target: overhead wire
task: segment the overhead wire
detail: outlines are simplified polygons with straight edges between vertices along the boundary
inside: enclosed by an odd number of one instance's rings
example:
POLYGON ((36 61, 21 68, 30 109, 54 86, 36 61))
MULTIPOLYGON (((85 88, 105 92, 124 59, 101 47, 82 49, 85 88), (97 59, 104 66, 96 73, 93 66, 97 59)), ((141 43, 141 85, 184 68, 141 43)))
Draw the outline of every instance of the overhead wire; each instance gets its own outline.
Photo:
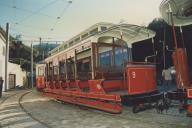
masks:
POLYGON ((50 30, 52 31, 56 26, 56 24, 59 22, 60 18, 61 20, 64 14, 71 4, 71 2, 68 2, 67 6, 66 6, 60 14, 61 15, 58 15, 55 22, 51 28, 50 30))
MULTIPOLYGON (((15 10, 14 12, 14 8, 13 9, 14 17, 12 17, 16 20, 17 17, 16 12, 15 10)), ((16 6, 16 3, 15 2, 17 1, 13 0, 12 0, 13 4, 13 7, 17 7, 16 6)))
MULTIPOLYGON (((16 4, 12 6, 13 5, 2 3, 2 1, 0 1, 0 6, 6 7, 9 8, 13 8, 14 10, 23 11, 28 13, 32 13, 31 14, 36 12, 34 11, 33 11, 26 9, 16 6, 16 4)), ((39 15, 51 18, 55 18, 55 17, 41 12, 40 12, 37 14, 35 15, 39 15)))
MULTIPOLYGON (((13 8, 13 10, 18 10, 25 11, 31 13, 31 14, 27 16, 18 22, 14 23, 13 22, 13 27, 11 28, 13 31, 17 31, 18 31, 18 33, 16 32, 15 33, 15 35, 21 35, 26 37, 27 35, 29 38, 29 35, 25 34, 30 32, 25 32, 19 33, 19 31, 17 27, 16 29, 17 26, 21 25, 25 27, 26 28, 34 28, 34 26, 25 25, 21 24, 23 22, 31 18, 32 16, 37 15, 42 15, 50 17, 50 16, 40 12, 41 11, 51 5, 52 5, 58 1, 59 0, 53 0, 45 5, 45 6, 42 7, 36 11, 33 11, 35 12, 26 9, 20 8, 16 6, 16 1, 14 0, 12 0, 12 5, 10 4, 0 4, 1 6, 3 5, 10 8, 13 8)), ((59 21, 57 20, 60 20, 63 16, 65 12, 68 8, 72 2, 73 1, 67 1, 68 3, 67 5, 60 14, 61 15, 59 15, 56 17, 57 19, 55 23, 54 23, 52 28, 54 28, 59 21)), ((14 14, 16 18, 17 13, 16 15, 16 11, 14 11, 15 12, 14 14)), ((41 29, 43 29, 47 30, 47 28, 42 28, 41 26, 41 29)), ((37 37, 37 36, 33 36, 38 38, 42 36, 37 37)), ((0 3, 2 3, 1 0, 0 3)), ((39 28, 40 27, 36 28, 39 29, 39 28)))
POLYGON ((36 11, 30 15, 29 15, 18 22, 18 24, 23 22, 29 19, 35 15, 39 13, 41 12, 39 11, 41 11, 49 6, 50 6, 57 2, 59 0, 54 0, 50 2, 36 11))
MULTIPOLYGON (((57 2, 59 0, 54 0, 50 2, 36 11, 34 12, 30 15, 29 15, 20 21, 13 24, 16 26, 13 26, 12 30, 13 29, 14 31, 14 27, 19 25, 26 26, 24 27, 30 28, 34 28, 34 26, 30 27, 32 26, 29 26, 21 24, 21 22, 23 22, 30 18, 31 17, 35 15, 40 13, 40 11, 53 4, 57 2)), ((18 6, 17 8, 15 4, 13 0, 13 7, 14 9, 18 9, 18 6)), ((44 28, 42 29, 46 29, 46 30, 48 29, 44 28)), ((21 10, 23 10, 22 8, 21 10)), ((21 35, 23 35, 22 33, 21 35)), ((39 30, 39 27, 38 28, 39 30)))

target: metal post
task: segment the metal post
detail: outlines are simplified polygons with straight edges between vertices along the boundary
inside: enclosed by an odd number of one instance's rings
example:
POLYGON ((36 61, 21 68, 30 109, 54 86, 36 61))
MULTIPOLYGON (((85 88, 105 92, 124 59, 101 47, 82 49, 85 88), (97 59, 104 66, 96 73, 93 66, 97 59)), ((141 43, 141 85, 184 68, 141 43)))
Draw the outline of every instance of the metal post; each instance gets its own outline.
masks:
POLYGON ((6 26, 6 48, 5 61, 5 91, 7 91, 8 87, 8 68, 9 54, 9 23, 7 23, 6 26))
POLYGON ((163 68, 164 66, 164 70, 166 68, 166 64, 165 51, 165 46, 166 48, 165 43, 165 39, 163 42, 163 54, 164 64, 163 68))
POLYGON ((33 44, 31 42, 31 85, 33 89, 33 44))
POLYGON ((40 55, 42 60, 43 60, 43 56, 42 47, 41 45, 42 41, 41 36, 39 39, 39 55, 40 55))
POLYGON ((174 42, 175 48, 176 50, 178 47, 176 35, 176 32, 174 24, 173 14, 170 4, 168 2, 169 6, 169 11, 171 18, 172 31, 173 35, 174 42))
POLYGON ((95 43, 91 43, 91 62, 92 66, 91 64, 92 68, 91 66, 92 72, 92 80, 96 79, 95 78, 95 58, 96 60, 95 51, 95 45, 96 47, 95 43))
POLYGON ((155 49, 155 45, 154 38, 152 38, 153 49, 154 55, 154 61, 152 62, 156 63, 156 56, 157 54, 155 49))
POLYGON ((68 79, 68 74, 67 65, 68 67, 67 60, 67 54, 65 54, 65 68, 64 66, 66 74, 65 73, 66 82, 68 79))
POLYGON ((76 56, 77 52, 75 48, 75 50, 74 53, 75 51, 74 56, 74 64, 75 68, 74 66, 75 71, 74 74, 75 72, 74 77, 75 75, 75 80, 79 79, 78 78, 77 69, 77 54, 76 56))

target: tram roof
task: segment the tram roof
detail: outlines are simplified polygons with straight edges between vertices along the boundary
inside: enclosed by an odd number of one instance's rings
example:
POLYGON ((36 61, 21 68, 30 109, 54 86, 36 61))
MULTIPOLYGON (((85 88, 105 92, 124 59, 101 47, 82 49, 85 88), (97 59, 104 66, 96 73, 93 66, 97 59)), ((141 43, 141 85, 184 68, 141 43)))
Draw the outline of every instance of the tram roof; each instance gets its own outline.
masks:
POLYGON ((171 21, 170 12, 174 13, 173 14, 174 25, 177 26, 184 26, 192 24, 192 0, 163 0, 160 6, 160 12, 164 20, 170 25, 171 25, 171 21))
POLYGON ((90 27, 79 34, 70 39, 57 47, 51 51, 50 50, 51 55, 53 55, 65 50, 84 41, 89 39, 92 42, 99 42, 99 39, 104 38, 112 38, 112 37, 116 38, 121 39, 121 33, 122 35, 122 40, 123 40, 129 45, 135 42, 141 41, 144 40, 149 39, 155 36, 155 32, 144 27, 135 25, 127 24, 123 24, 115 25, 117 24, 108 23, 100 22, 102 23, 98 23, 90 27))

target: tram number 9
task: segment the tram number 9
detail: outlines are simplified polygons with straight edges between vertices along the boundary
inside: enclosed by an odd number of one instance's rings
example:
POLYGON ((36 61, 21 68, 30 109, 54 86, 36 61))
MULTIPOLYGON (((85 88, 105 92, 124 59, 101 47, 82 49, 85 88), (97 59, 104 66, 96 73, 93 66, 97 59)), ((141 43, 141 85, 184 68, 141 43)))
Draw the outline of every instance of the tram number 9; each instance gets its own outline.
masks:
POLYGON ((136 72, 133 71, 132 74, 132 78, 136 78, 136 72))

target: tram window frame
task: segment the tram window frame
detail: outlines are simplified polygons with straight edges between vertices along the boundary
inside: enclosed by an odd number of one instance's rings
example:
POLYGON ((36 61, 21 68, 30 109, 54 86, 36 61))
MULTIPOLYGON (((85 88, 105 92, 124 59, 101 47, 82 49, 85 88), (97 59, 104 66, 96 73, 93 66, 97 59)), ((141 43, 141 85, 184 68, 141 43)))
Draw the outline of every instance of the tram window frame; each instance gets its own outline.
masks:
POLYGON ((112 50, 109 50, 110 51, 103 52, 99 54, 99 64, 101 67, 112 66, 112 50), (106 57, 108 57, 107 59, 106 57), (108 60, 108 62, 106 62, 108 60), (105 62, 103 62, 104 60, 105 62), (109 59, 109 60, 108 59, 109 59), (106 63, 107 63, 107 64, 106 63))
POLYGON ((89 57, 85 58, 84 58, 77 61, 77 72, 91 72, 91 58, 89 57))
POLYGON ((89 35, 89 33, 86 33, 82 35, 81 38, 84 39, 88 37, 89 35))
POLYGON ((60 61, 59 64, 59 73, 60 75, 64 75, 66 73, 65 69, 66 63, 65 65, 65 61, 60 61))
POLYGON ((75 73, 75 65, 74 58, 68 58, 67 61, 67 73, 75 73))
POLYGON ((74 42, 76 42, 80 41, 81 38, 79 37, 74 40, 74 42))
POLYGON ((128 55, 129 53, 127 48, 123 48, 123 55, 122 52, 122 47, 115 47, 115 66, 123 66, 123 61, 126 62, 130 61, 129 60, 128 56, 130 55, 128 55))
POLYGON ((53 74, 53 63, 51 62, 49 62, 48 67, 48 76, 52 76, 53 74))
POLYGON ((102 26, 100 27, 101 31, 103 31, 107 30, 107 27, 106 26, 102 26))
POLYGON ((53 74, 54 76, 59 75, 59 66, 53 66, 53 74))
POLYGON ((38 67, 38 76, 45 76, 45 72, 44 67, 40 66, 42 67, 38 67))
POLYGON ((91 34, 89 35, 94 35, 99 32, 98 27, 97 27, 93 29, 89 32, 91 34))

